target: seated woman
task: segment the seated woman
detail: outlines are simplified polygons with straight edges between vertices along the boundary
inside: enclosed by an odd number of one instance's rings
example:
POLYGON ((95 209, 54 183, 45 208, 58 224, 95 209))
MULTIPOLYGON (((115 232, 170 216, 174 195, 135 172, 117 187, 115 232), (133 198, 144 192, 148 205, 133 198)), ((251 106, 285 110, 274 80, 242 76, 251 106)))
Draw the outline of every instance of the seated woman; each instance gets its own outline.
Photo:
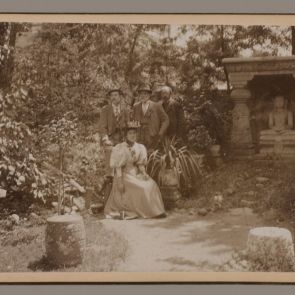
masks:
POLYGON ((165 216, 165 211, 161 194, 159 188, 153 179, 146 173, 145 166, 147 162, 147 152, 145 146, 136 142, 137 128, 139 128, 138 122, 130 122, 126 130, 126 140, 113 148, 110 160, 110 165, 114 170, 114 178, 112 190, 105 207, 104 212, 107 218, 119 216, 124 212, 124 218, 128 219, 140 217, 144 218, 163 217, 165 216))

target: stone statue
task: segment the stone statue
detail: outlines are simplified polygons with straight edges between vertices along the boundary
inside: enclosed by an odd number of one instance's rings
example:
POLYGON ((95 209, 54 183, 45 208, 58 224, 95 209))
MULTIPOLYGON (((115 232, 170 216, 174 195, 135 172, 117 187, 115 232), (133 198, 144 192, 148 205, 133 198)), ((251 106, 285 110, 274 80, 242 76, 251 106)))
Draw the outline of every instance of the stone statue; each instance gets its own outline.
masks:
POLYGON ((268 121, 269 129, 261 131, 260 136, 260 153, 271 153, 284 154, 295 153, 295 130, 293 130, 293 116, 292 112, 288 110, 285 98, 283 95, 277 95, 274 100, 274 107, 273 111, 269 113, 268 121))

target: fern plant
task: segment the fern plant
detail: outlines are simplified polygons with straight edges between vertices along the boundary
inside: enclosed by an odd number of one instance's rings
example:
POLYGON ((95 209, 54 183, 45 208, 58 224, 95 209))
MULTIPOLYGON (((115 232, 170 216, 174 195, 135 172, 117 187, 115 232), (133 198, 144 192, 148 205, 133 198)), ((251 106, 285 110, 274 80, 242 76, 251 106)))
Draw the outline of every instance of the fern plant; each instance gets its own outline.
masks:
POLYGON ((203 175, 201 166, 198 161, 199 156, 195 151, 189 150, 187 146, 182 146, 179 140, 175 137, 171 138, 165 138, 162 144, 161 148, 157 149, 150 154, 147 165, 147 169, 151 177, 155 179, 161 187, 163 184, 163 176, 168 169, 174 171, 176 176, 177 176, 178 182, 180 188, 191 188, 195 179, 203 175))

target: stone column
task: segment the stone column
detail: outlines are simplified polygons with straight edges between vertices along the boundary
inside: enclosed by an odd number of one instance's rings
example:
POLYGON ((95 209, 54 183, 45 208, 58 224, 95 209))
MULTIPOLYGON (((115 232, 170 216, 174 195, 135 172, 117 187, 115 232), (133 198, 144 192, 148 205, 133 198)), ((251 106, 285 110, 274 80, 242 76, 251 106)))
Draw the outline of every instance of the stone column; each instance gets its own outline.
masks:
POLYGON ((248 102, 251 97, 251 92, 247 87, 247 83, 252 77, 242 75, 237 77, 232 77, 232 81, 233 89, 231 93, 231 97, 234 101, 233 118, 233 123, 231 137, 231 148, 234 156, 249 156, 254 153, 254 149, 251 131, 250 124, 250 113, 248 105, 248 102), (240 79, 233 79, 238 78, 240 79))

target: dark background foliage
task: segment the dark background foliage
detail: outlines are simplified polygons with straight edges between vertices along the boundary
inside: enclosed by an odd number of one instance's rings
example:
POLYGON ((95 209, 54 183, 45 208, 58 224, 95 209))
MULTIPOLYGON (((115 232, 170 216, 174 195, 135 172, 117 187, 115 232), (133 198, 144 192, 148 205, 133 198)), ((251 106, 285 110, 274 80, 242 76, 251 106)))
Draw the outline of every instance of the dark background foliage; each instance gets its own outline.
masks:
MULTIPOLYGON (((185 110, 188 132, 189 145, 198 152, 206 153, 212 144, 220 144, 226 154, 230 135, 232 103, 229 98, 230 86, 228 75, 221 63, 222 58, 242 55, 248 49, 248 56, 283 54, 278 49, 284 49, 287 55, 292 49, 292 28, 288 27, 243 26, 193 26, 90 24, 34 24, 0 23, 0 78, 3 97, 1 104, 1 137, 5 140, 0 144, 1 152, 1 165, 5 165, 1 178, 2 182, 9 172, 4 169, 10 165, 22 165, 30 155, 34 158, 36 167, 40 167, 44 155, 55 156, 51 141, 40 144, 41 131, 54 121, 62 120, 69 111, 77 123, 77 143, 93 142, 92 137, 98 133, 98 124, 100 108, 109 101, 105 93, 110 87, 119 86, 123 89, 125 105, 130 106, 137 100, 136 89, 141 82, 151 83, 154 88, 159 84, 169 84, 173 90, 173 96, 181 102, 185 110), (8 133, 9 126, 21 126, 30 132, 31 136, 24 141, 16 130, 8 133), (6 143, 14 141, 14 149, 8 147, 6 143)), ((32 194, 36 183, 39 191, 39 176, 30 175, 26 186, 16 186, 18 191, 32 194)), ((13 180, 15 186, 22 173, 13 180)), ((12 184, 1 185, 10 190, 12 184)))

